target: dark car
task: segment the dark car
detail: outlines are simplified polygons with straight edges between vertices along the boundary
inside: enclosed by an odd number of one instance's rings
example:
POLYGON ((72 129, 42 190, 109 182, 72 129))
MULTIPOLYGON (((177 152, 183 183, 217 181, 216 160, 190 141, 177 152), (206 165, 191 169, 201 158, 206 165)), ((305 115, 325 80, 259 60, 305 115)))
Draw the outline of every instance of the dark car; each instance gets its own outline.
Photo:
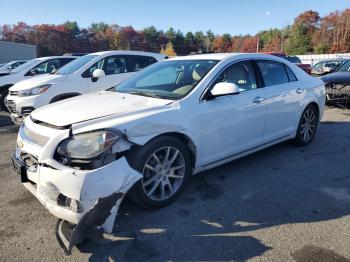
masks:
POLYGON ((336 71, 320 78, 325 82, 326 90, 326 103, 330 104, 334 104, 340 106, 350 106, 350 60, 349 60, 344 64, 336 71))
POLYGON ((298 57, 294 56, 287 56, 283 53, 275 52, 264 52, 262 53, 267 54, 280 57, 285 59, 295 64, 296 65, 308 74, 310 75, 311 73, 311 69, 312 69, 310 64, 306 64, 302 63, 300 59, 298 57))

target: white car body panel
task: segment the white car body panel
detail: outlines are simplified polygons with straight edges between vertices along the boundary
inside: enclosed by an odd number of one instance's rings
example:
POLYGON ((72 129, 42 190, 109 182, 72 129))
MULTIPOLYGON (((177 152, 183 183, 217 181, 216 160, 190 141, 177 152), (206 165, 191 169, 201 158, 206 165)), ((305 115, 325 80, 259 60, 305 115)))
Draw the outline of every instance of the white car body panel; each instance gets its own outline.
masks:
POLYGON ((30 107, 37 109, 45 105, 50 104, 53 99, 65 94, 75 94, 77 95, 104 90, 111 88, 135 74, 136 72, 121 73, 106 75, 100 78, 95 83, 91 79, 82 77, 82 74, 93 65, 97 62, 107 57, 113 56, 134 55, 152 57, 158 61, 164 60, 165 56, 160 54, 154 53, 134 51, 106 51, 104 52, 100 52, 89 54, 90 55, 96 55, 96 57, 71 74, 65 75, 57 75, 55 74, 51 75, 39 76, 34 79, 30 79, 19 82, 10 88, 10 93, 6 99, 13 102, 16 106, 15 112, 11 111, 11 115, 15 122, 20 122, 22 119, 22 107, 30 107), (52 86, 44 93, 38 95, 26 96, 11 95, 11 91, 19 91, 33 88, 49 84, 52 86))
MULTIPOLYGON (((38 157, 38 162, 57 169, 41 168, 31 178, 46 189, 50 187, 70 197, 82 202, 85 211, 92 208, 98 199, 114 192, 125 192, 143 176, 130 167, 123 157, 108 165, 94 170, 77 170, 59 163, 53 159, 58 144, 68 136, 100 129, 112 128, 122 132, 125 136, 120 145, 114 149, 118 152, 126 151, 133 143, 142 146, 155 137, 164 134, 174 133, 184 135, 189 141, 189 150, 193 151, 195 158, 193 174, 222 164, 288 139, 294 138, 300 117, 306 106, 313 102, 318 105, 320 120, 323 114, 325 99, 325 89, 322 81, 309 76, 296 66, 280 58, 258 54, 212 54, 176 58, 164 61, 187 59, 215 59, 220 60, 188 95, 176 101, 139 96, 130 94, 105 91, 69 99, 37 109, 26 119, 19 132, 17 151, 24 151, 38 157), (229 64, 246 59, 266 59, 284 63, 292 69, 298 80, 284 85, 260 88, 210 100, 203 100, 202 98, 212 80, 229 64), (25 139, 24 127, 48 139, 44 146, 38 146, 25 139), (253 102, 258 96, 264 98, 259 102, 253 102), (303 89, 302 93, 296 93, 297 88, 303 89)), ((82 215, 72 212, 64 207, 59 207, 46 200, 46 193, 39 188, 34 193, 50 212, 60 218, 77 224, 82 215)), ((114 220, 120 202, 118 201, 104 228, 108 231, 114 220)))

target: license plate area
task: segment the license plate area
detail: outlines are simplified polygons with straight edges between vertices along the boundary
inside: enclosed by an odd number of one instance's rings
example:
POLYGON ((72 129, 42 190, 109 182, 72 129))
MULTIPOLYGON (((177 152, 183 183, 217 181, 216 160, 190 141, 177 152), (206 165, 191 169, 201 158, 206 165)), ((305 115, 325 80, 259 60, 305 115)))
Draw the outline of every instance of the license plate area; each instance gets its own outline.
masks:
POLYGON ((12 155, 12 162, 15 173, 19 176, 22 183, 29 182, 27 174, 27 169, 24 163, 19 160, 14 156, 16 155, 12 155))

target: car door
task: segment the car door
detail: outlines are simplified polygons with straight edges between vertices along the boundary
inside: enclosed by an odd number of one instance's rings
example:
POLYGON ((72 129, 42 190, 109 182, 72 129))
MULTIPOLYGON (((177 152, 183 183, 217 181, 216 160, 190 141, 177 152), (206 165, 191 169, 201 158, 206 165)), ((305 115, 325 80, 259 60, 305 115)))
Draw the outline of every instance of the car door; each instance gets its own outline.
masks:
POLYGON ((228 95, 206 100, 200 103, 202 118, 201 135, 201 139, 203 147, 201 159, 204 161, 201 164, 207 165, 241 153, 260 145, 263 141, 264 128, 266 111, 265 90, 261 87, 255 73, 256 71, 251 61, 241 61, 233 64, 228 67, 221 73, 210 87, 209 90, 217 83, 222 82, 228 82, 236 84, 240 89, 240 94, 228 95))
POLYGON ((91 66, 88 70, 83 73, 83 77, 86 79, 90 92, 94 92, 104 90, 113 87, 123 81, 130 77, 134 73, 128 71, 128 62, 126 56, 116 55, 112 55, 114 56, 109 56, 102 59, 91 66), (97 79, 92 78, 93 71, 97 69, 104 70, 105 76, 101 77, 97 79))
POLYGON ((303 89, 300 89, 297 79, 291 69, 283 63, 269 60, 258 60, 257 64, 262 76, 264 82, 267 106, 266 121, 264 137, 265 137, 265 142, 268 142, 281 139, 293 133, 298 122, 298 113, 300 106, 300 96, 303 95, 303 89))

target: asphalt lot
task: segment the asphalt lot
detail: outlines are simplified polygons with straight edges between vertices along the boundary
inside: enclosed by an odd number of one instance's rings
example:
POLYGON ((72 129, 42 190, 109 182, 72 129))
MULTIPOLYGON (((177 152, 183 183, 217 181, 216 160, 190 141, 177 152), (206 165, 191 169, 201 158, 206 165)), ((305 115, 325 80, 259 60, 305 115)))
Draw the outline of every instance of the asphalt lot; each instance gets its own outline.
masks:
MULTIPOLYGON (((304 148, 296 147, 289 143, 281 144, 193 177, 187 189, 174 205, 159 210, 151 211, 141 209, 127 201, 123 202, 113 235, 94 236, 73 250, 69 260, 76 261, 214 261, 240 260, 263 261, 350 261, 350 110, 328 108, 314 141, 310 146, 304 148)), ((49 214, 39 203, 19 182, 13 172, 9 157, 15 146, 16 133, 2 133, 0 137, 0 260, 17 261, 52 261, 66 259, 55 238, 54 233, 56 218, 49 214)), ((0 114, 0 127, 6 120, 6 114, 0 114)))

